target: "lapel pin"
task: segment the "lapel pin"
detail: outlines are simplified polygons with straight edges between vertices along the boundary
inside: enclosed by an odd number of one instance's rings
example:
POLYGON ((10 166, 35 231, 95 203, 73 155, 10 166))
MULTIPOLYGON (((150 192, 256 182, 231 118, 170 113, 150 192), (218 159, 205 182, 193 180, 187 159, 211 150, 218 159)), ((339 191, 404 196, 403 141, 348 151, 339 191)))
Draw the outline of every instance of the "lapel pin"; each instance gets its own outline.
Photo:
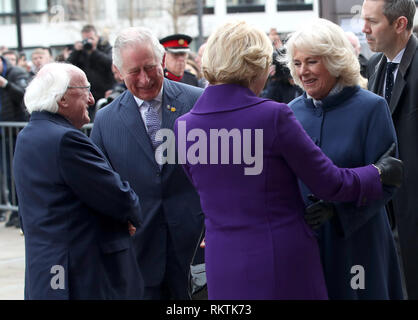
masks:
POLYGON ((171 107, 169 104, 167 107, 167 109, 174 113, 175 111, 176 113, 176 108, 175 107, 171 107))

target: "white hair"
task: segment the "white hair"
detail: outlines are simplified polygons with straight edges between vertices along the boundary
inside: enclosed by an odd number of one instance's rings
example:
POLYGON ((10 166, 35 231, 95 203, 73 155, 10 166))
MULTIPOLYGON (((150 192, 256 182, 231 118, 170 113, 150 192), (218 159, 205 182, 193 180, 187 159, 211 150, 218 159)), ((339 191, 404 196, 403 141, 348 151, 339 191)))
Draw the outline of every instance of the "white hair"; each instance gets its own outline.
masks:
POLYGON ((150 29, 143 27, 132 27, 123 30, 119 33, 116 39, 113 49, 113 64, 120 70, 122 69, 123 63, 121 55, 121 52, 124 48, 138 44, 150 44, 153 50, 155 56, 158 60, 158 62, 162 64, 165 51, 164 47, 160 43, 158 39, 152 32, 150 29))
POLYGON ((360 80, 360 65, 354 51, 352 46, 342 28, 334 23, 324 19, 314 19, 312 22, 305 25, 299 30, 292 34, 286 44, 286 49, 287 53, 285 59, 292 76, 296 84, 303 88, 303 86, 297 75, 293 59, 295 51, 299 50, 315 56, 321 56, 327 69, 333 76, 337 78, 339 83, 344 86, 353 86, 359 84, 360 80))
POLYGON ((29 114, 35 111, 47 111, 53 113, 58 113, 58 101, 60 100, 67 90, 71 79, 71 73, 78 68, 69 64, 61 63, 51 63, 46 65, 42 68, 31 82, 27 88, 24 97, 24 102, 29 114))

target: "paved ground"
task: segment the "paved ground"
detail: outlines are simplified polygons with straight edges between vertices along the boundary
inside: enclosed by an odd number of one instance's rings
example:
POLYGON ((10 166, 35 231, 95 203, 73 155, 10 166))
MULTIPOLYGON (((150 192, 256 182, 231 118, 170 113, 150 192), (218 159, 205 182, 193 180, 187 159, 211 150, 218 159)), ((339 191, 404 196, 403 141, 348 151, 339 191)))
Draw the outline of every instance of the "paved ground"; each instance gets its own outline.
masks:
POLYGON ((24 237, 20 234, 20 230, 15 228, 6 228, 4 223, 0 223, 0 300, 23 300, 24 296, 24 267, 25 263, 24 244, 24 237))

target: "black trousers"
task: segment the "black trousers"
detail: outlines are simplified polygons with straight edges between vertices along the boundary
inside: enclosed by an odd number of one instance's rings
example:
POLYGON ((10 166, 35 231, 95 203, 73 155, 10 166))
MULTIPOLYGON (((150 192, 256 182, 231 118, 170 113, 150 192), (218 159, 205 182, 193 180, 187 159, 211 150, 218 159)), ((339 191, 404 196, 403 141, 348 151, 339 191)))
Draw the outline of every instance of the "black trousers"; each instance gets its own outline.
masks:
POLYGON ((166 226, 167 238, 167 246, 166 267, 164 276, 162 281, 159 285, 151 287, 144 287, 144 300, 189 300, 191 299, 189 291, 189 268, 185 269, 178 260, 169 231, 168 226, 166 226))

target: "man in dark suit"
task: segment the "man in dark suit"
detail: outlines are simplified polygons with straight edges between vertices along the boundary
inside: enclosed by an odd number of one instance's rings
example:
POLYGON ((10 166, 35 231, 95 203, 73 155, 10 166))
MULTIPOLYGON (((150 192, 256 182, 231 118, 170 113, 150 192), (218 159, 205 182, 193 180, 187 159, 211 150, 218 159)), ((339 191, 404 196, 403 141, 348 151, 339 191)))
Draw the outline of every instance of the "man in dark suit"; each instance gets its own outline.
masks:
POLYGON ((129 28, 120 33, 115 41, 113 61, 128 89, 110 104, 97 113, 91 138, 103 151, 114 169, 131 184, 141 200, 143 226, 134 237, 138 263, 145 282, 145 299, 190 299, 188 288, 190 267, 203 227, 203 216, 198 195, 180 166, 171 164, 159 165, 155 159, 162 160, 162 154, 158 152, 160 143, 155 137, 160 128, 173 129, 176 118, 188 112, 202 93, 202 89, 164 79, 163 65, 164 49, 151 31, 145 28, 129 28))
POLYGON ((418 108, 418 40, 412 33, 413 24, 416 7, 414 0, 366 0, 363 4, 363 9, 362 13, 365 20, 363 31, 366 35, 369 46, 374 52, 379 52, 370 59, 368 68, 369 90, 386 98, 391 112, 398 138, 400 159, 405 163, 405 173, 403 186, 397 192, 392 203, 392 211, 399 237, 399 242, 407 291, 409 299, 418 299, 418 199, 416 195, 418 184, 418 108))
POLYGON ((87 109, 94 101, 86 75, 76 66, 53 63, 43 67, 28 87, 25 96, 25 104, 31 116, 30 122, 18 136, 14 159, 14 173, 19 200, 19 210, 25 235, 26 256, 25 299, 140 299, 143 291, 143 281, 136 262, 131 236, 141 224, 139 200, 127 182, 122 182, 119 175, 113 170, 101 151, 79 129, 90 120, 87 109))

